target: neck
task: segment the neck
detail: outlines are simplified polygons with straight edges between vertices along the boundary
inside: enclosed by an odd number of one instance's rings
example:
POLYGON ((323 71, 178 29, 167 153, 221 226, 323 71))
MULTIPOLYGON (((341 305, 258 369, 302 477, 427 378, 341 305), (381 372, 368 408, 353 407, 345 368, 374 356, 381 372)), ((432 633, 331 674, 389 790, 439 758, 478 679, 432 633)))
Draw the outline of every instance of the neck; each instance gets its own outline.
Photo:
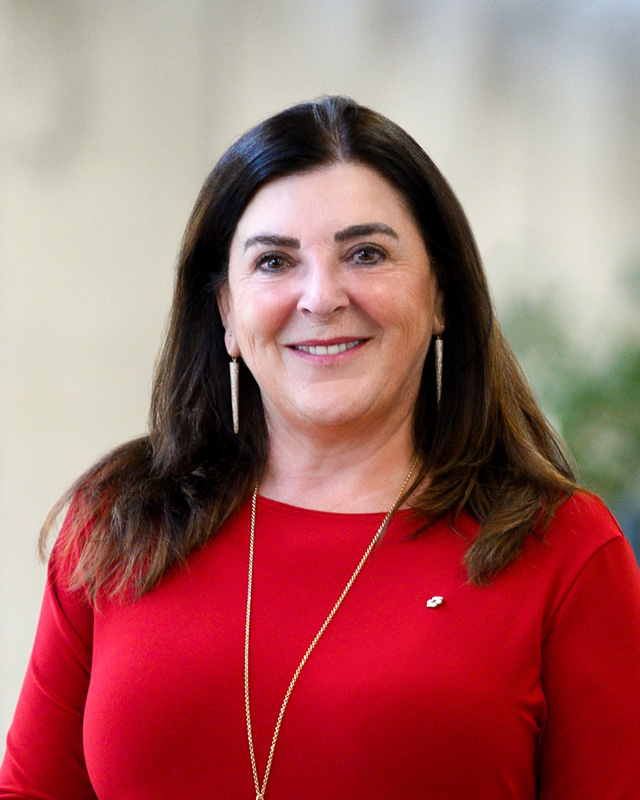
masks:
POLYGON ((317 510, 350 513, 380 512, 388 510, 411 466, 414 456, 410 420, 406 419, 393 430, 367 432, 366 436, 345 436, 343 431, 333 432, 333 435, 301 435, 299 430, 290 430, 282 426, 270 431, 269 458, 266 474, 259 487, 260 494, 274 500, 317 510))

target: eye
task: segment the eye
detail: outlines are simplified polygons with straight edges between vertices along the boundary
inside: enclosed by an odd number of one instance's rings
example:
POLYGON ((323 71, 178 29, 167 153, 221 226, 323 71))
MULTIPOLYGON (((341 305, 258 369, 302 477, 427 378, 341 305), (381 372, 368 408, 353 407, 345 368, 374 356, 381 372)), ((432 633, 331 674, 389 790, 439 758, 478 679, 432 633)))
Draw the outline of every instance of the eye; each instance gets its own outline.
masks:
POLYGON ((375 245, 367 244, 365 245, 359 245, 352 250, 349 255, 349 258, 357 264, 366 265, 370 265, 379 263, 385 260, 387 256, 383 248, 375 245))
POLYGON ((291 264, 289 261, 284 255, 276 253, 264 253, 257 258, 256 263, 256 269, 266 272, 280 272, 291 264))

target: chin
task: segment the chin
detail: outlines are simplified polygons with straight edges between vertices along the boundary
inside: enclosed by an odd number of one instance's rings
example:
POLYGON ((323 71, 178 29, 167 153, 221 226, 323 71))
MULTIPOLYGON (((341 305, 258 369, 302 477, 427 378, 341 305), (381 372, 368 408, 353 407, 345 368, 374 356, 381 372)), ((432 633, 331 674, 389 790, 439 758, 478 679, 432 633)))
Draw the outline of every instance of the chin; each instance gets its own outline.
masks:
POLYGON ((356 423, 366 415, 368 408, 354 407, 353 402, 337 403, 334 398, 324 404, 320 403, 297 408, 295 412, 298 419, 305 422, 311 426, 320 426, 331 428, 345 426, 356 423))

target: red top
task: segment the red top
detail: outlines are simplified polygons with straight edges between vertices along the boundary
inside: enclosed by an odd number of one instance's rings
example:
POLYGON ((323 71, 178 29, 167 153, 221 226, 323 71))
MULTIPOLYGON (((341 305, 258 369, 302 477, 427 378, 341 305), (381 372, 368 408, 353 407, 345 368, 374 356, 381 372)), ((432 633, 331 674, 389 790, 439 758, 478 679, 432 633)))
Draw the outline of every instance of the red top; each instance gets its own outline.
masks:
MULTIPOLYGON (((301 674, 285 714, 266 794, 267 800, 299 798, 437 800, 612 800, 640 798, 640 576, 630 548, 610 514, 596 498, 580 494, 562 506, 543 543, 531 537, 522 557, 483 589, 467 585, 460 561, 476 526, 466 517, 454 530, 443 521, 413 540, 406 537, 419 523, 409 510, 397 513, 381 546, 375 549, 301 674), (433 596, 443 596, 441 605, 426 606, 433 596)), ((171 570, 156 588, 134 604, 103 603, 93 611, 51 569, 34 649, 0 772, 0 797, 75 800, 222 799, 255 797, 248 750, 243 693, 243 652, 250 514, 248 504, 184 568, 171 570)), ((306 510, 259 498, 257 515, 250 671, 251 705, 258 770, 262 777, 278 711, 293 672, 373 536, 383 514, 344 515, 306 510)))

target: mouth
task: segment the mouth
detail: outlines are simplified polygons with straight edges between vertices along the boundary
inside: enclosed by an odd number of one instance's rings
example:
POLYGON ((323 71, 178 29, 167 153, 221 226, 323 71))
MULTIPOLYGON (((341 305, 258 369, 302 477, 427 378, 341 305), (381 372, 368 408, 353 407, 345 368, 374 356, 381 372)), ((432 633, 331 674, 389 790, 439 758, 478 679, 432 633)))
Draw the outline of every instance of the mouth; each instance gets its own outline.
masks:
POLYGON ((316 356, 331 355, 336 355, 345 352, 362 344, 367 340, 363 339, 354 339, 348 341, 330 342, 310 344, 297 344, 291 346, 294 350, 316 356))

